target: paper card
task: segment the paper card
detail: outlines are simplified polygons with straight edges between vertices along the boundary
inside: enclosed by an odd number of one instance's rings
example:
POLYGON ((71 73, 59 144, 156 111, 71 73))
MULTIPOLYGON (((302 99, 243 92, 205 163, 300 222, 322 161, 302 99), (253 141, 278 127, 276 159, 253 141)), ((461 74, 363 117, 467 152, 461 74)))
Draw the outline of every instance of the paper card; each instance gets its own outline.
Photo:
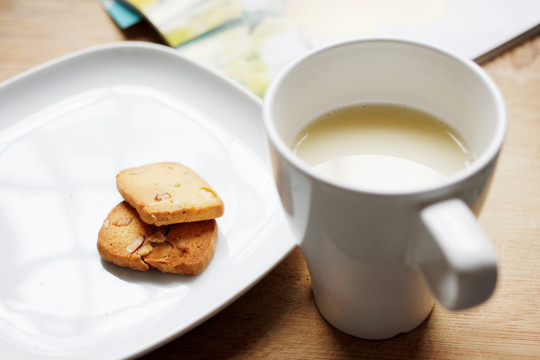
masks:
POLYGON ((540 1, 534 0, 361 0, 122 0, 126 4, 139 11, 157 30, 169 45, 177 48, 189 57, 235 79, 262 98, 269 83, 285 66, 310 50, 346 39, 370 37, 394 37, 421 41, 446 48, 468 58, 483 62, 496 55, 520 35, 540 31, 540 1))

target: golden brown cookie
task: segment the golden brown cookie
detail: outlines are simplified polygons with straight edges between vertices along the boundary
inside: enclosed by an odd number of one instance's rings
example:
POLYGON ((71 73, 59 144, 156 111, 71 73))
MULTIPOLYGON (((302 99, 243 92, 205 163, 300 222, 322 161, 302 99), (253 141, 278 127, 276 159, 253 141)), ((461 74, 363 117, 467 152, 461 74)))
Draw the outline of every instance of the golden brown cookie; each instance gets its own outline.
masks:
POLYGON ((212 219, 222 216, 224 211, 224 205, 221 199, 208 183, 192 170, 178 163, 170 162, 164 162, 123 170, 116 177, 117 188, 124 199, 135 208, 144 222, 157 226, 212 219))
POLYGON ((141 220, 135 209, 124 201, 115 206, 104 221, 98 235, 97 249, 102 258, 117 265, 143 271, 153 268, 163 272, 188 275, 196 275, 204 270, 212 258, 215 250, 217 239, 217 224, 215 219, 163 226, 156 226, 147 224, 141 220))

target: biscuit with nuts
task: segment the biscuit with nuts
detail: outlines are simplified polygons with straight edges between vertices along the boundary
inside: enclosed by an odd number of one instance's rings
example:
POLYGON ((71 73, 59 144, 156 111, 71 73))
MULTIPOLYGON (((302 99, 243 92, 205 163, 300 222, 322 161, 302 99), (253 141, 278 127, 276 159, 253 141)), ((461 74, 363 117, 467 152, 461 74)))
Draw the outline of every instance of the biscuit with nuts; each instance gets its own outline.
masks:
POLYGON ((117 187, 124 200, 134 207, 144 222, 159 226, 180 223, 214 219, 223 215, 224 209, 223 201, 207 182, 191 169, 181 164, 172 162, 164 162, 123 170, 116 177, 117 187))
POLYGON ((214 219, 163 226, 156 226, 148 224, 142 221, 135 209, 126 202, 122 202, 113 208, 103 223, 98 235, 97 249, 103 259, 120 266, 142 271, 146 271, 152 268, 162 272, 187 275, 197 275, 205 269, 213 257, 217 241, 217 224, 214 219))

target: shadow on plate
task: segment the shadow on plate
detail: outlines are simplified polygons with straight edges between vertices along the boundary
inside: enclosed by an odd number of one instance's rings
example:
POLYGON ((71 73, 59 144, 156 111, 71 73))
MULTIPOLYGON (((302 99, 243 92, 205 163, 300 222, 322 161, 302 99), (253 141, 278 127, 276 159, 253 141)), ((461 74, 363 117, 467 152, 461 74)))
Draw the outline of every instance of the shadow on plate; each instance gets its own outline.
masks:
POLYGON ((101 259, 101 263, 104 269, 116 277, 124 281, 135 284, 154 285, 162 287, 175 287, 181 285, 187 285, 196 280, 199 275, 193 276, 173 274, 163 273, 157 270, 153 269, 146 271, 140 271, 127 268, 116 265, 105 260, 101 259))

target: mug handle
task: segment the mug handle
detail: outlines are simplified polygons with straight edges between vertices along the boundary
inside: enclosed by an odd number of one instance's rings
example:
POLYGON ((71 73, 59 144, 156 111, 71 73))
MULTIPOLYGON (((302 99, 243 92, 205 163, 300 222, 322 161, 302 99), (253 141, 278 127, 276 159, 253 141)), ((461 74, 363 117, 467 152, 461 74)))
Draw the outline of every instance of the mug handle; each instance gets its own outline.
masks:
POLYGON ((495 250, 490 240, 481 228, 471 210, 461 199, 450 199, 430 205, 420 211, 421 222, 425 227, 429 236, 422 237, 416 247, 414 263, 416 268, 432 292, 442 305, 453 310, 460 310, 478 305, 488 299, 495 289, 497 278, 497 262, 495 250))

